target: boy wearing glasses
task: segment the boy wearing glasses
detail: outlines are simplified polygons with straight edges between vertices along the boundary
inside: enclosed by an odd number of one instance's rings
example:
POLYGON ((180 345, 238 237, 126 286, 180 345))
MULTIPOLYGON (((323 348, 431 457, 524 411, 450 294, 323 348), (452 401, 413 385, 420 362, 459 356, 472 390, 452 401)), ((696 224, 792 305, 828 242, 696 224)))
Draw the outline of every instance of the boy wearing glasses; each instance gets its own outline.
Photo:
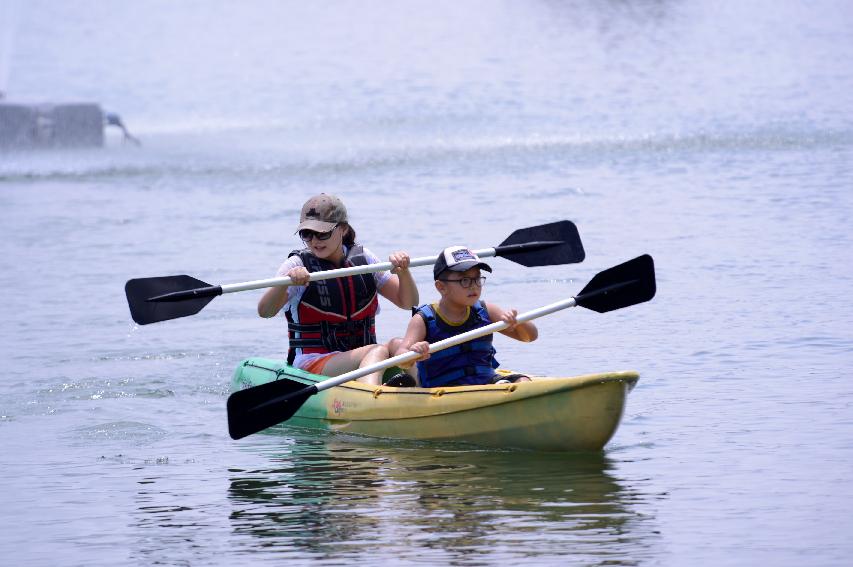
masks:
MULTIPOLYGON (((418 379, 422 387, 454 386, 490 384, 500 380, 494 369, 498 368, 491 334, 429 355, 429 344, 499 321, 507 322, 508 326, 500 333, 526 343, 537 339, 538 331, 532 322, 517 323, 517 310, 505 310, 492 303, 487 304, 480 299, 486 277, 481 275, 481 270, 492 271, 489 265, 483 262, 466 246, 453 246, 442 251, 434 265, 435 286, 441 297, 438 303, 420 306, 410 321, 405 336, 393 354, 398 355, 410 350, 422 355, 417 364, 418 379)), ((528 381, 528 377, 518 377, 515 381, 528 381)))
MULTIPOLYGON (((289 276, 293 281, 293 285, 273 287, 265 292, 258 304, 258 314, 265 318, 273 317, 284 307, 287 320, 289 342, 288 365, 316 374, 335 376, 389 358, 389 345, 376 344, 375 317, 379 310, 378 293, 399 307, 408 310, 418 303, 418 290, 409 270, 410 257, 404 252, 394 252, 388 259, 394 267, 390 273, 386 271, 309 282, 310 273, 352 266, 380 263, 379 259, 367 249, 357 244, 355 231, 348 222, 347 211, 342 201, 337 196, 321 194, 308 200, 303 206, 297 231, 306 247, 291 252, 277 272, 277 276, 289 276)), ((380 384, 382 372, 376 372, 359 380, 370 384, 380 384)), ((390 344, 400 341, 393 338, 390 344)))

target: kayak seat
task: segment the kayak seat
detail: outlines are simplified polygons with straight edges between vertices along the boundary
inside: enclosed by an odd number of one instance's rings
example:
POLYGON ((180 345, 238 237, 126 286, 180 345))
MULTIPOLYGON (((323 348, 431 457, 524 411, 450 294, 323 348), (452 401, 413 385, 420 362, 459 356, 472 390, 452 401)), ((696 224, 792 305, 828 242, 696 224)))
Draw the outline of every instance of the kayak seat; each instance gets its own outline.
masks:
POLYGON ((396 374, 386 381, 383 385, 387 386, 396 387, 417 387, 417 382, 415 378, 409 374, 405 372, 401 372, 396 374))
POLYGON ((530 377, 526 375, 518 373, 512 373, 514 374, 502 375, 496 375, 494 383, 497 384, 515 383, 516 382, 531 381, 530 377))

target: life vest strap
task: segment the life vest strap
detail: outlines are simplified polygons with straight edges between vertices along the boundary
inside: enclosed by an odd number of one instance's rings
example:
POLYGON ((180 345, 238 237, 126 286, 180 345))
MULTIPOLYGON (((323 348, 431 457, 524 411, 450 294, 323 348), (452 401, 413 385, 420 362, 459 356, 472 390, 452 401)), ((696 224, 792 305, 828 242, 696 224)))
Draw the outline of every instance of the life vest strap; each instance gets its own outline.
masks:
POLYGON ((494 374, 494 370, 492 366, 469 366, 464 368, 459 369, 449 372, 438 377, 429 379, 427 387, 435 387, 442 386, 465 377, 483 374, 484 375, 489 375, 494 374))
POLYGON ((350 345, 360 343, 360 345, 375 344, 376 340, 375 333, 375 317, 368 317, 363 319, 337 323, 324 321, 314 324, 289 324, 289 348, 323 348, 329 351, 338 350, 349 350, 350 345), (315 334, 315 337, 305 337, 304 333, 315 334), (295 337, 296 332, 303 334, 299 337, 295 337))

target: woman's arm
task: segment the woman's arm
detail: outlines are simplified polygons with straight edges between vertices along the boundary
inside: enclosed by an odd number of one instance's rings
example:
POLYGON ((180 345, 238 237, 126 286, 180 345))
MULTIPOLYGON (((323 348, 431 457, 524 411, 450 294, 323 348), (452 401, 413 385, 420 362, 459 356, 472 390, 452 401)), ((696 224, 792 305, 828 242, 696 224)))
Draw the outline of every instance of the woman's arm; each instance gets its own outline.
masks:
POLYGON ((521 323, 517 322, 517 310, 511 309, 506 311, 493 303, 486 304, 490 319, 494 322, 502 321, 510 325, 500 333, 523 342, 532 342, 538 338, 538 331, 535 325, 529 321, 521 323))
MULTIPOLYGON (((260 299, 257 308, 259 316, 265 318, 270 318, 276 315, 288 301, 288 288, 291 286, 276 286, 268 289, 260 299)), ((285 275, 293 280, 293 285, 308 285, 310 274, 304 266, 299 265, 289 269, 285 275)))
POLYGON ((389 261, 395 266, 391 271, 392 274, 386 283, 379 289, 379 293, 384 297, 402 309, 409 309, 419 304, 419 293, 417 287, 409 269, 410 258, 406 252, 395 252, 389 256, 389 261))

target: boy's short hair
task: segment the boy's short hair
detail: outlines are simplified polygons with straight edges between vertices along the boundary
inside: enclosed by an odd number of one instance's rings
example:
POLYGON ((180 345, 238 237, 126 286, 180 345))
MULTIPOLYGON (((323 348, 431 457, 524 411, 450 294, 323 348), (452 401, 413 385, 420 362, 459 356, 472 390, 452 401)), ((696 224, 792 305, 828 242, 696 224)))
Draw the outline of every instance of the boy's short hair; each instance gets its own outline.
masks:
POLYGON ((453 246, 444 249, 438 256, 433 268, 434 279, 439 280, 442 273, 448 270, 459 272, 463 272, 472 268, 478 267, 492 273, 491 267, 487 264, 481 261, 477 255, 467 247, 463 246, 453 246))

